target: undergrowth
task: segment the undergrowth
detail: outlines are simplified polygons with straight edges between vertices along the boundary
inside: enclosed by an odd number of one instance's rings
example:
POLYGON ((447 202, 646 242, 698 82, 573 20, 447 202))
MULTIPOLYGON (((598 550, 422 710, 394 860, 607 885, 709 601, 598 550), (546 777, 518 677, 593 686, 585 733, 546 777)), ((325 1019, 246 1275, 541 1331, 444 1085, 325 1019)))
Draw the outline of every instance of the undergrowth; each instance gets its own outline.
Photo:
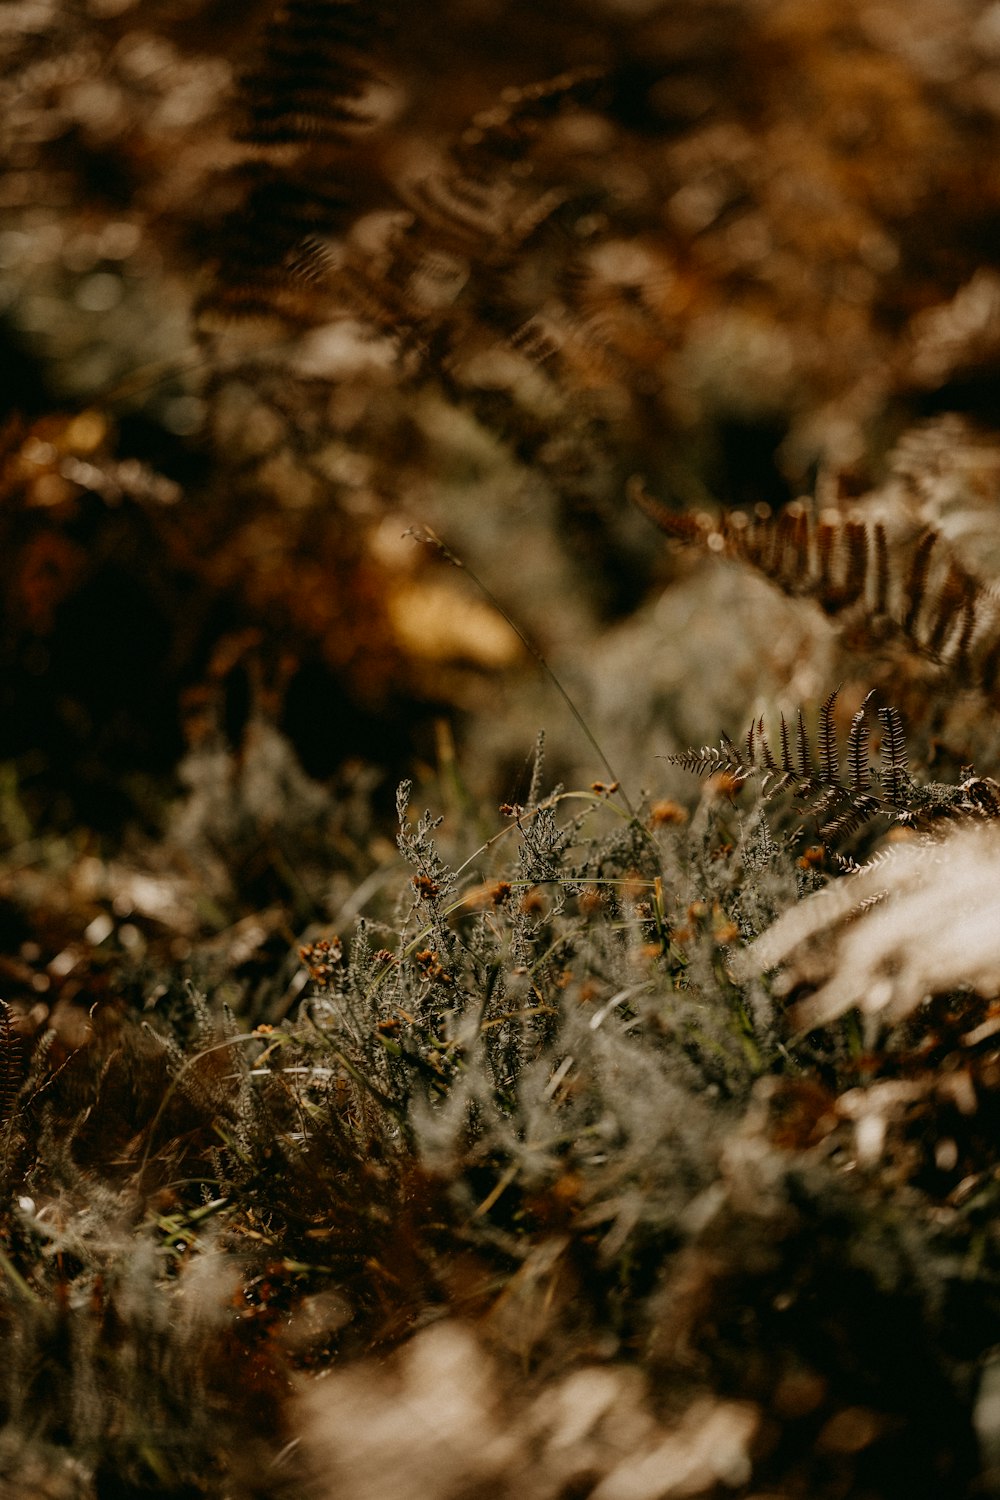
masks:
POLYGON ((289 1495, 320 1483, 311 1465, 329 1435, 325 1417, 299 1432, 295 1391, 305 1375, 398 1347, 441 1319, 463 1319, 498 1359, 537 1383, 583 1358, 616 1370, 635 1362, 652 1381, 649 1421, 663 1422, 696 1389, 736 1403, 746 1465, 762 1475, 802 1471, 815 1494, 835 1494, 846 1469, 877 1491, 888 1464, 920 1495, 971 1474, 970 1383, 975 1356, 999 1331, 987 1128, 1000 1087, 986 1002, 952 998, 873 1045, 850 1016, 821 1032, 791 1036, 765 977, 742 957, 782 913, 807 907, 824 878, 792 818, 765 821, 766 802, 737 805, 744 788, 727 762, 693 813, 665 800, 628 810, 614 785, 545 790, 541 738, 525 804, 504 806, 496 832, 476 845, 463 821, 411 810, 411 785, 398 789, 398 857, 369 913, 343 932, 315 935, 300 951, 308 986, 295 1018, 242 1030, 230 1011, 192 987, 144 1023, 111 1000, 37 1034, 17 1007, 4 1008, 3 1428, 0 1463, 11 1493, 289 1495), (854 1348, 872 1322, 893 1337, 913 1318, 923 1341, 892 1393, 887 1350, 859 1369, 854 1348), (858 1408, 849 1460, 824 1432, 858 1408), (982 1039, 966 1065, 958 1036, 977 1021, 982 1039))

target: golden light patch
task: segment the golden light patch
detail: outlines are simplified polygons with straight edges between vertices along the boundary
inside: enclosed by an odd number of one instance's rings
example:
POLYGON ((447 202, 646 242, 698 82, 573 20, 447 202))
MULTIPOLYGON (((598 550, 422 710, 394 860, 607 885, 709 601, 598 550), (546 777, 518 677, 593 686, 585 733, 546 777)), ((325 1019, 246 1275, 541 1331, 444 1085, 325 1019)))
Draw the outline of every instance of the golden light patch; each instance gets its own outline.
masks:
POLYGON ((440 581, 403 583, 389 596, 387 610, 391 626, 400 646, 412 655, 431 661, 466 661, 482 668, 497 669, 512 665, 519 657, 523 648, 515 633, 489 604, 465 597, 452 585, 440 581))

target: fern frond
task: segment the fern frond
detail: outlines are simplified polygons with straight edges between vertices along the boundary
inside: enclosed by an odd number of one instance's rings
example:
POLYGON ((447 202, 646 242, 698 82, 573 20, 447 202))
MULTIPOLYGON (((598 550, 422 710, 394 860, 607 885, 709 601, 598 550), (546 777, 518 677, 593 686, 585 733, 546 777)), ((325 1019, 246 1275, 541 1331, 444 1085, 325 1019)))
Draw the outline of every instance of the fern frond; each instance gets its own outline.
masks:
POLYGON ((803 780, 811 780, 814 770, 803 715, 800 708, 797 715, 796 739, 797 747, 797 765, 798 773, 803 780))
POLYGON ((811 787, 804 789, 812 798, 808 805, 808 812, 814 822, 820 829, 830 827, 843 813, 846 804, 851 802, 850 792, 838 781, 826 782, 817 777, 817 782, 811 787))
POLYGON ((937 533, 929 531, 921 537, 914 552, 905 584, 905 596, 906 606, 902 622, 904 631, 908 634, 913 634, 925 597, 931 555, 938 541, 937 533))
POLYGON ((995 701, 1000 689, 1000 611, 995 592, 951 554, 940 532, 926 528, 914 536, 889 539, 884 523, 829 511, 817 513, 804 502, 796 502, 777 515, 749 518, 740 511, 711 515, 675 514, 649 496, 636 479, 628 487, 632 499, 669 537, 751 565, 788 596, 810 598, 832 619, 850 627, 855 635, 880 645, 893 633, 911 651, 995 701))
POLYGON ((904 803, 906 790, 909 784, 908 761, 901 718, 897 709, 891 705, 878 708, 878 716, 882 731, 880 755, 880 776, 883 793, 893 807, 900 807, 904 803))
POLYGON ((22 1038, 14 1026, 10 1006, 0 999, 0 1124, 9 1119, 13 1112, 23 1079, 22 1038))
MULTIPOLYGON (((813 763, 802 711, 798 710, 794 761, 788 724, 782 715, 780 722, 780 760, 773 754, 762 715, 752 721, 740 748, 725 734, 718 747, 707 746, 666 757, 670 762, 699 777, 726 773, 737 791, 752 778, 759 778, 761 797, 768 801, 789 789, 824 843, 833 845, 851 837, 880 815, 900 825, 930 827, 947 820, 990 820, 1000 818, 1000 784, 965 767, 960 783, 916 785, 910 777, 902 720, 895 706, 880 706, 877 711, 881 734, 878 770, 871 762, 870 691, 852 718, 847 738, 845 774, 842 780, 835 716, 839 687, 819 706, 817 732, 818 768, 813 763)), ((805 834, 805 827, 798 828, 792 836, 793 843, 805 834)))
POLYGON ((852 796, 849 806, 820 826, 820 835, 824 840, 832 843, 849 837, 857 832, 883 810, 880 799, 871 795, 852 796))
POLYGON ((996 886, 1000 873, 1000 830, 994 825, 957 829, 930 846, 915 843, 893 850, 888 858, 876 859, 789 909, 756 942, 733 959, 732 967, 740 979, 781 967, 778 986, 786 992, 805 981, 813 992, 794 1006, 792 1023, 806 1031, 827 1023, 854 1007, 895 1021, 915 1010, 927 996, 945 994, 964 986, 985 996, 995 996, 1000 984, 1000 928, 996 920, 996 886), (824 938, 822 981, 818 988, 814 957, 816 938, 824 938))
POLYGON ((890 568, 888 542, 885 527, 880 521, 874 525, 874 582, 872 603, 873 615, 877 618, 883 617, 888 613, 889 603, 890 568))
POLYGON ((552 116, 569 101, 579 102, 593 91, 602 77, 602 70, 592 67, 579 67, 530 84, 505 90, 499 104, 477 114, 462 135, 455 155, 468 166, 474 166, 487 151, 499 157, 520 158, 526 140, 536 133, 542 121, 552 116))
POLYGON ((774 757, 766 731, 763 716, 758 719, 757 728, 757 757, 759 761, 767 771, 772 773, 777 771, 778 767, 774 757))
POLYGON ((436 170, 400 187, 400 197, 416 217, 405 237, 418 246, 451 249, 479 263, 498 263, 522 245, 564 201, 566 193, 558 187, 545 191, 525 188, 521 179, 510 174, 510 161, 522 159, 545 120, 592 89, 600 73, 590 68, 566 72, 521 88, 506 90, 498 106, 476 114, 436 170))
POLYGON ((839 775, 839 762, 836 729, 833 716, 835 704, 840 690, 838 686, 828 697, 820 707, 819 716, 818 744, 819 762, 819 779, 825 783, 836 783, 839 775))
POLYGON ((810 529, 808 513, 796 506, 793 527, 786 529, 786 534, 795 541, 782 575, 787 581, 784 586, 791 592, 808 592, 814 595, 827 613, 838 614, 859 600, 865 592, 869 563, 869 538, 867 528, 859 521, 821 518, 815 525, 816 574, 810 572, 810 529))
POLYGON ((437 173, 425 177, 406 189, 405 202, 419 217, 422 234, 430 233, 436 239, 467 254, 473 252, 486 241, 495 241, 505 228, 505 214, 510 204, 510 184, 499 181, 480 181, 443 169, 437 173))
POLYGON ((295 322, 308 322, 314 314, 316 286, 329 274, 329 259, 322 241, 344 227, 354 213, 347 195, 335 188, 322 189, 313 183, 298 183, 289 175, 277 177, 268 165, 257 162, 232 174, 235 183, 243 185, 240 206, 220 228, 213 284, 199 303, 199 312, 236 321, 277 316, 295 322))
POLYGON ((360 102, 374 76, 365 55, 372 39, 376 8, 359 0, 286 0, 272 19, 266 31, 261 65, 241 80, 245 119, 235 132, 236 139, 262 147, 316 141, 343 143, 351 129, 367 123, 369 115, 360 102))
POLYGON ((866 792, 870 786, 871 776, 871 769, 868 756, 869 738, 867 715, 873 692, 869 692, 853 718, 849 733, 847 758, 851 789, 855 792, 866 792))
POLYGON ((952 654, 956 666, 964 665, 967 658, 969 645, 976 623, 975 590, 972 579, 952 561, 944 582, 932 604, 932 617, 926 639, 927 652, 935 658, 940 657, 950 637, 956 642, 952 654))
POLYGON ((668 756, 667 760, 685 771, 700 777, 706 777, 724 773, 744 779, 752 773, 740 756, 732 752, 731 745, 728 750, 725 745, 721 748, 704 746, 697 750, 691 750, 668 756))
POLYGON ((232 139, 248 148, 248 159, 227 172, 219 186, 235 204, 216 229, 210 283, 196 309, 205 328, 218 321, 271 320, 303 324, 317 320, 317 290, 330 280, 331 265, 322 240, 344 232, 360 213, 356 168, 349 169, 346 147, 355 148, 360 131, 374 122, 363 101, 379 74, 373 57, 383 25, 382 7, 359 0, 287 0, 274 13, 263 32, 257 65, 240 80, 232 139), (339 151, 343 172, 333 170, 331 150, 339 151))
POLYGON ((878 850, 862 863, 840 852, 834 853, 834 863, 839 873, 844 874, 858 874, 876 868, 892 857, 891 850, 883 848, 878 850))
POLYGON ((723 546, 726 540, 724 532, 720 528, 723 523, 721 517, 717 526, 714 518, 704 513, 694 513, 674 510, 649 493, 639 476, 633 474, 626 487, 628 498, 639 509, 669 538, 688 545, 709 544, 709 538, 718 537, 718 544, 710 549, 714 551, 723 546))

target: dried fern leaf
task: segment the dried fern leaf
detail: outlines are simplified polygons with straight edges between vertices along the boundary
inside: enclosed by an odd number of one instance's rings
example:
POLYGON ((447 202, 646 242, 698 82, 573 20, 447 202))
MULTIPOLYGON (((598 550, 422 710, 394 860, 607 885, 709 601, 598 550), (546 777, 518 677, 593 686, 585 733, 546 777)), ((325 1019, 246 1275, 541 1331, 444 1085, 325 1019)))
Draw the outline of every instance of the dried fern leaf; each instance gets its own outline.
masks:
POLYGON ((913 556, 904 587, 906 605, 902 623, 904 632, 911 636, 915 634, 916 626, 925 598, 931 555, 937 543, 938 539, 936 532, 928 531, 919 541, 913 556))
POLYGON ((868 795, 852 796, 849 806, 836 816, 821 825, 820 834, 823 839, 832 842, 849 837, 858 831, 882 811, 882 805, 878 797, 868 795))
POLYGON ((741 761, 722 750, 714 747, 705 746, 698 750, 690 750, 666 757, 669 762, 692 774, 703 777, 724 773, 745 775, 745 769, 741 761))
POLYGON ((23 1044, 21 1036, 14 1026, 11 1009, 5 1001, 0 1000, 0 1123, 10 1118, 13 1113, 23 1080, 23 1044))
POLYGON ((361 131, 375 122, 364 100, 379 77, 374 55, 383 26, 382 7, 359 0, 288 0, 274 12, 262 35, 258 64, 240 80, 232 138, 248 148, 248 159, 225 174, 225 190, 237 205, 224 217, 214 236, 210 284, 195 307, 203 329, 252 319, 304 325, 317 320, 317 291, 330 280, 331 267, 323 239, 344 232, 362 210, 357 201, 357 172, 334 172, 331 157, 346 166, 361 131))
POLYGON ((833 715, 836 701, 840 690, 838 686, 828 697, 821 706, 819 714, 818 744, 819 760, 819 776, 821 781, 828 784, 837 782, 839 771, 839 761, 836 728, 833 715))
POLYGON ((903 806, 906 791, 909 785, 908 760, 902 723, 898 710, 892 705, 878 708, 878 716, 882 731, 880 755, 880 776, 883 794, 894 807, 903 806))
POLYGON ((867 792, 871 783, 871 770, 868 754, 869 745, 868 706, 873 695, 873 690, 867 696, 853 717, 849 733, 847 752, 848 773, 852 792, 867 792))
POLYGON ((950 553, 939 531, 925 528, 914 537, 898 537, 891 546, 884 523, 826 510, 817 515, 803 502, 796 502, 777 515, 749 519, 739 511, 717 516, 676 514, 649 496, 637 479, 628 488, 632 499, 669 537, 751 565, 789 596, 810 598, 832 618, 850 623, 855 637, 881 645, 891 631, 913 652, 932 661, 964 685, 976 688, 995 700, 1000 686, 1000 611, 994 591, 950 553))
POLYGON ((884 523, 876 522, 873 527, 874 549, 874 568, 872 608, 873 614, 876 618, 886 615, 889 607, 889 593, 890 571, 888 541, 884 523))
POLYGON ((913 844, 893 850, 876 865, 848 875, 792 908, 732 962, 734 974, 743 980, 782 967, 779 988, 787 991, 800 982, 802 957, 821 939, 825 944, 825 982, 793 1008, 792 1024, 806 1030, 829 1023, 852 1008, 897 1019, 915 1010, 926 997, 967 986, 985 997, 1000 994, 1000 924, 997 920, 996 892, 1000 877, 1000 827, 992 823, 957 830, 935 844, 913 844))
POLYGON ((763 716, 757 721, 757 762, 772 774, 778 770, 778 766, 773 754, 766 731, 763 716))
POLYGON ((799 709, 797 716, 796 736, 797 754, 797 767, 800 777, 805 781, 811 780, 814 770, 802 711, 799 709))
MULTIPOLYGON (((736 791, 754 776, 759 778, 762 798, 769 799, 790 788, 825 843, 834 844, 851 837, 880 814, 902 826, 931 828, 945 821, 1000 819, 1000 786, 990 778, 978 777, 970 766, 963 770, 961 783, 914 783, 910 776, 902 719, 893 705, 878 708, 881 736, 878 771, 871 764, 870 692, 852 717, 846 749, 846 780, 841 779, 834 712, 839 690, 832 692, 820 707, 817 734, 819 767, 813 768, 802 712, 798 712, 796 761, 794 765, 787 721, 781 719, 780 763, 773 753, 762 716, 752 722, 740 749, 724 734, 719 748, 706 746, 667 757, 670 762, 700 776, 727 773, 736 791)), ((805 832, 799 828, 792 841, 805 832)))
POLYGON ((361 102, 373 79, 372 69, 365 56, 374 34, 376 7, 358 0, 286 0, 271 20, 265 34, 262 64, 242 80, 242 100, 245 118, 234 134, 236 139, 263 147, 317 141, 341 143, 350 138, 350 129, 369 122, 369 114, 361 102))

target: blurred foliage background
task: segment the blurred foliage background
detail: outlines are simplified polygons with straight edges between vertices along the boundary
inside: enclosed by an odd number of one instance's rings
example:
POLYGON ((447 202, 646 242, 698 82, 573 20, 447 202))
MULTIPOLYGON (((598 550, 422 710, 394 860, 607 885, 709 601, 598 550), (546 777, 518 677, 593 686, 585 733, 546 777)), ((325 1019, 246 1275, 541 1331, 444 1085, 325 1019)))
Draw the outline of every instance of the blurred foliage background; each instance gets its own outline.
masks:
POLYGON ((405 532, 431 526, 498 597, 560 673, 622 774, 648 783, 654 753, 738 724, 759 695, 813 696, 827 674, 822 626, 719 571, 668 557, 624 493, 632 475, 677 507, 780 507, 801 494, 858 496, 936 465, 939 502, 983 505, 995 486, 994 409, 998 319, 996 130, 1000 101, 1000 18, 980 0, 563 3, 443 0, 431 9, 371 4, 220 5, 26 2, 3 6, 1 285, 4 407, 2 745, 34 817, 111 829, 150 806, 186 750, 219 733, 235 751, 249 722, 262 716, 288 738, 307 773, 325 780, 359 760, 393 776, 415 756, 435 762, 434 721, 447 720, 475 791, 509 794, 536 726, 544 721, 569 772, 591 757, 512 632, 467 578, 405 532), (930 458, 908 463, 900 441, 915 428, 930 458))
MULTIPOLYGON (((880 674, 904 700, 909 662, 850 663, 823 618, 739 569, 669 549, 628 497, 635 482, 676 511, 777 513, 802 494, 942 527, 971 568, 995 562, 996 380, 1000 344, 997 131, 1000 108, 1000 10, 982 0, 668 0, 440 0, 432 8, 329 0, 233 6, 187 0, 20 0, 0 12, 0 612, 0 811, 9 848, 4 900, 14 993, 46 1005, 88 968, 80 933, 109 930, 142 967, 150 943, 173 962, 248 918, 264 951, 307 921, 334 919, 378 864, 398 776, 410 771, 456 805, 518 800, 537 727, 547 726, 551 774, 588 782, 605 768, 500 607, 552 666, 626 788, 668 798, 691 793, 662 755, 743 727, 752 713, 820 699, 845 674, 844 715, 880 674)), ((989 737, 974 706, 923 695, 918 709, 946 764, 972 761, 989 737)))

